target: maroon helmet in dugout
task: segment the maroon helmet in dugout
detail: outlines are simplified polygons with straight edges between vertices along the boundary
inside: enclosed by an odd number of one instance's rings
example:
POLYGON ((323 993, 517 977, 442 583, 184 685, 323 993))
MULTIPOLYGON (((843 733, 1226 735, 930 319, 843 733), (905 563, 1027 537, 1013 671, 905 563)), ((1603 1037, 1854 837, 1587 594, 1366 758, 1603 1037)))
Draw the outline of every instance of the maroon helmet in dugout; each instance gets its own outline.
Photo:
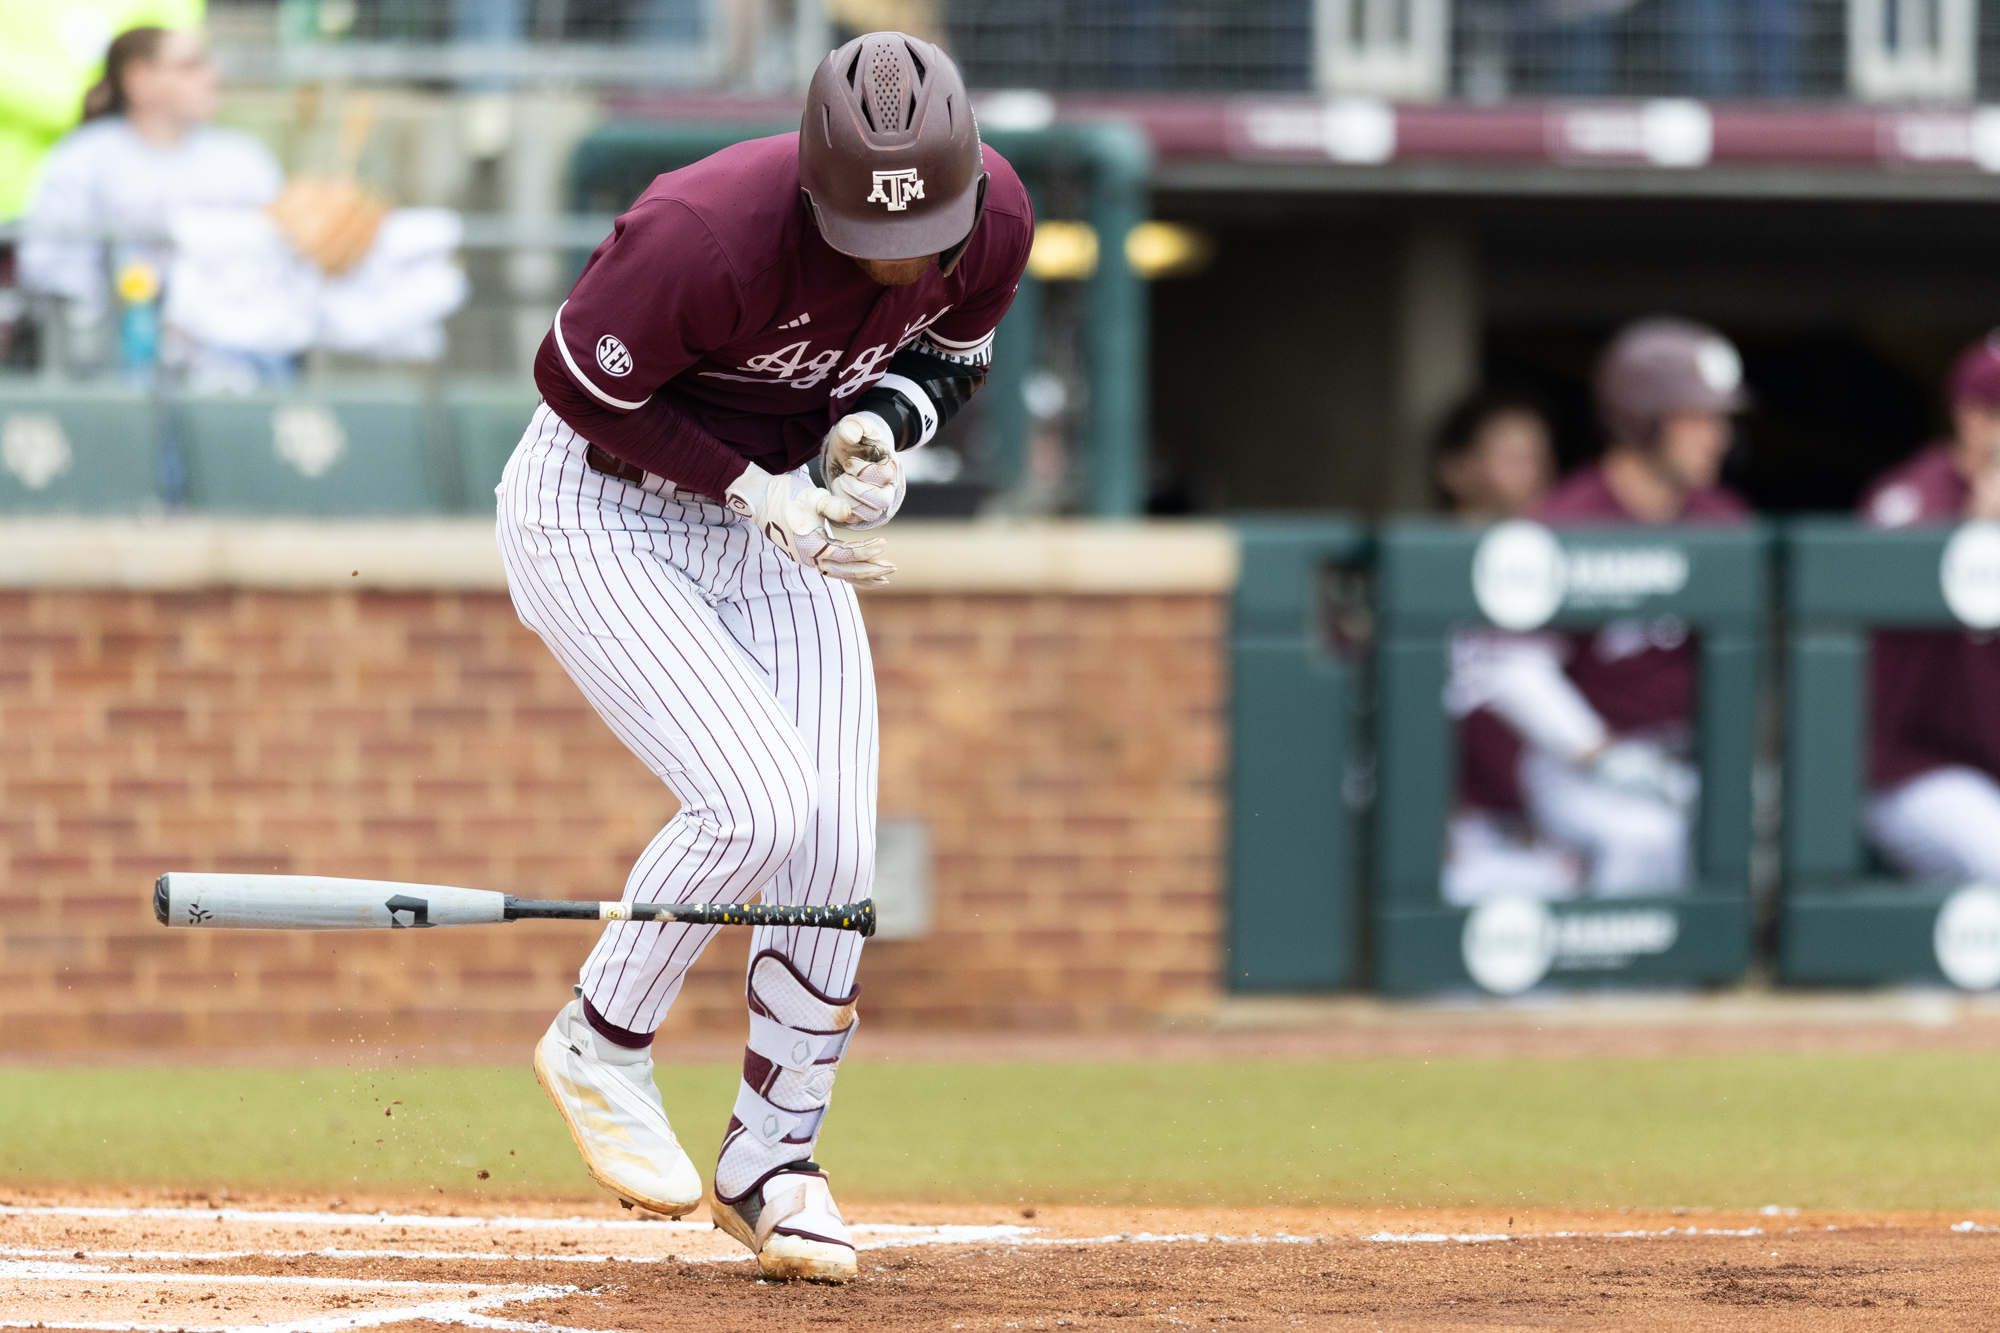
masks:
POLYGON ((938 253, 947 273, 962 252, 982 209, 987 182, 977 128, 963 81, 953 62, 936 46, 898 32, 876 32, 852 40, 831 53, 811 78, 800 134, 800 176, 805 202, 823 238, 836 250, 864 260, 904 260, 938 253))
POLYGON ((1602 419, 1614 438, 1639 443, 1651 442, 1664 418, 1678 412, 1734 413, 1748 407, 1748 396, 1744 389, 1741 358, 1733 344, 1714 328, 1677 318, 1657 317, 1638 321, 1619 331, 1603 354, 1597 369, 1596 396, 1602 419))

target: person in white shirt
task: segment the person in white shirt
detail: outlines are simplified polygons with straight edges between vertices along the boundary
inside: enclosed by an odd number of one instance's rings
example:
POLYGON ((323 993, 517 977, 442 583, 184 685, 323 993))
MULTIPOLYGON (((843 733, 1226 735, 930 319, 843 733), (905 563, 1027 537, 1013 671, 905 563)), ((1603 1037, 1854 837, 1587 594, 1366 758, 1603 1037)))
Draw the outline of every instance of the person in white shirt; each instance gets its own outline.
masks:
MULTIPOLYGON (((104 78, 86 98, 84 122, 51 149, 32 197, 19 254, 20 281, 26 289, 63 298, 67 326, 84 336, 103 328, 117 274, 126 274, 142 293, 149 279, 155 291, 169 268, 166 235, 174 214, 193 207, 262 208, 277 197, 284 184, 283 172, 268 148, 249 135, 209 124, 218 106, 219 80, 200 33, 141 26, 120 34, 107 51, 104 78)), ((222 347, 192 339, 167 329, 163 355, 199 379, 204 373, 233 382, 289 378, 293 358, 222 347)))

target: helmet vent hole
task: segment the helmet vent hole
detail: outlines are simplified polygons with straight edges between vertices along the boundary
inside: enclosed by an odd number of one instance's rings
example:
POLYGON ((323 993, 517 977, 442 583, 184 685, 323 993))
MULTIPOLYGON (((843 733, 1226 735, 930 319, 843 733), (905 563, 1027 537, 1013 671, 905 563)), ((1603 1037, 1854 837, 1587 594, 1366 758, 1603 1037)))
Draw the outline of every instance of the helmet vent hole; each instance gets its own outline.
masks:
POLYGON ((904 123, 906 127, 913 125, 916 117, 917 107, 917 99, 913 92, 909 97, 905 112, 904 123))
POLYGON ((871 55, 867 78, 872 94, 874 105, 871 126, 880 132, 892 132, 904 128, 902 114, 903 70, 895 54, 889 48, 877 48, 871 55))
POLYGON ((846 71, 846 80, 850 87, 855 87, 856 77, 861 57, 861 52, 857 50, 846 71))
POLYGON ((921 58, 912 45, 906 42, 905 47, 908 52, 918 80, 923 80, 926 76, 926 68, 921 58))

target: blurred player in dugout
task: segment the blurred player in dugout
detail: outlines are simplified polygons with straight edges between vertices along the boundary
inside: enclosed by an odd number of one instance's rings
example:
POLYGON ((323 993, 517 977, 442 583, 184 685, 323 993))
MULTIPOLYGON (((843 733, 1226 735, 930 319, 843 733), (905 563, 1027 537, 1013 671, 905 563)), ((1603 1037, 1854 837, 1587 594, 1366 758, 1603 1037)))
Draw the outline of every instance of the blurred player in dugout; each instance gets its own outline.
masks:
MULTIPOLYGON (((1872 753, 1865 825, 1874 847, 1898 870, 1922 881, 1949 883, 2000 878, 2000 652, 2000 639, 1990 632, 1884 631, 1873 637, 1871 692, 1872 753)), ((1885 528, 2000 520, 2000 329, 1960 355, 1947 389, 1953 433, 1879 477, 1865 493, 1859 510, 1866 522, 1885 528)))
MULTIPOLYGON (((1447 703, 1462 722, 1462 787, 1443 887, 1447 901, 1462 903, 1501 892, 1619 897, 1685 889, 1698 778, 1692 759, 1692 713, 1698 652, 1686 625, 1674 616, 1621 618, 1589 633, 1463 634, 1456 641, 1447 703), (1490 820, 1524 810, 1530 841, 1502 848, 1490 820)), ((1601 356, 1595 383, 1597 406, 1610 443, 1601 459, 1572 473, 1527 512, 1546 525, 1676 525, 1744 522, 1750 510, 1717 482, 1732 438, 1731 416, 1746 404, 1739 353, 1724 337, 1705 326, 1657 317, 1621 330, 1601 356)))

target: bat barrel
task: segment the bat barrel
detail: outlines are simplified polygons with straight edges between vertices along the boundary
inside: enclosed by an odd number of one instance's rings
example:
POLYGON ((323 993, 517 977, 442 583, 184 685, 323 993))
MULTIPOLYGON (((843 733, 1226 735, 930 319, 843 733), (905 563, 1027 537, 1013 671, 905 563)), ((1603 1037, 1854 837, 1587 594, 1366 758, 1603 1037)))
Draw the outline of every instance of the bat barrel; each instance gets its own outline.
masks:
POLYGON ((498 923, 504 920, 505 896, 499 892, 447 886, 309 876, 236 875, 172 871, 157 878, 154 893, 154 913, 166 926, 183 928, 327 930, 420 928, 498 923))

